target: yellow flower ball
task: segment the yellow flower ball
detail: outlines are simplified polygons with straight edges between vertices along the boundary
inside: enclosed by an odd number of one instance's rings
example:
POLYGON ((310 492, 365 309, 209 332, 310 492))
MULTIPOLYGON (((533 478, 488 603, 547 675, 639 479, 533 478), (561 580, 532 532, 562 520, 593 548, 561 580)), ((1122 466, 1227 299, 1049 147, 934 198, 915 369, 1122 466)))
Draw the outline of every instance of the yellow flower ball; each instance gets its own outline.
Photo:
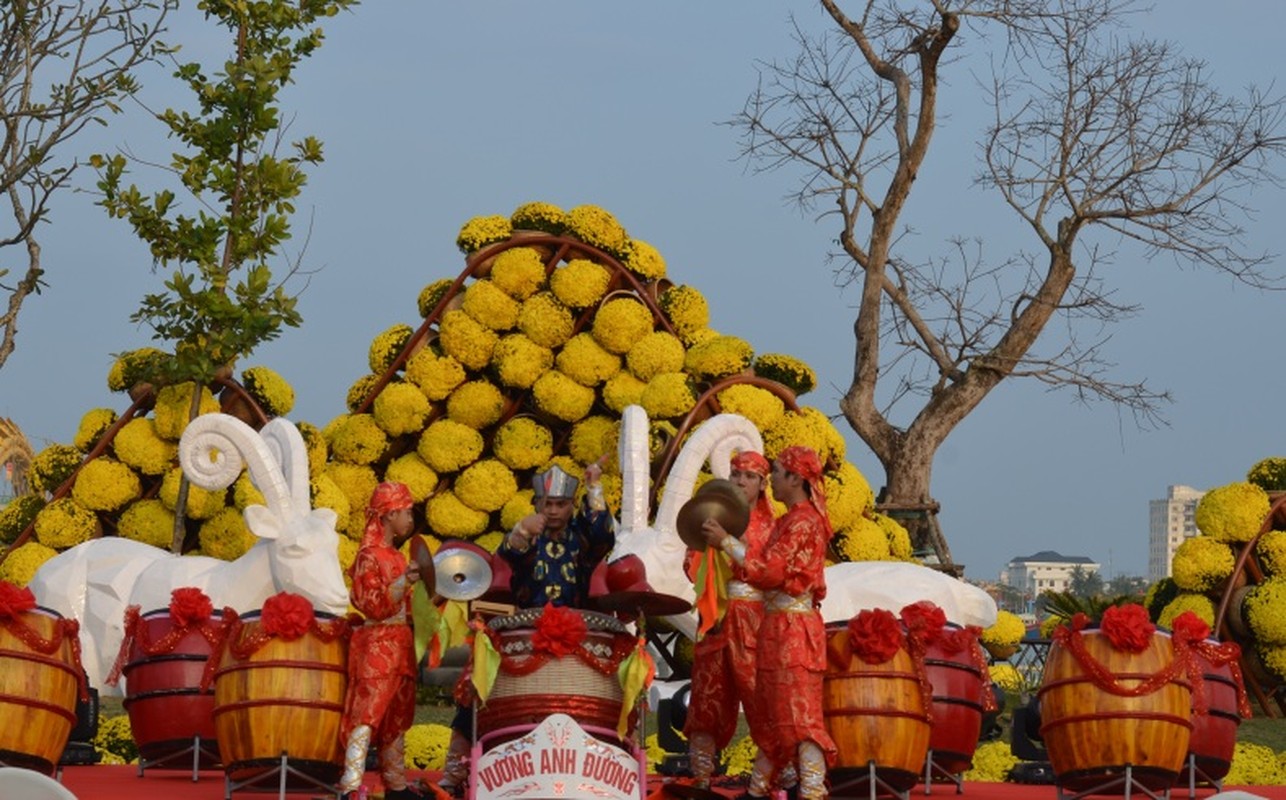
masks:
POLYGON ((54 444, 46 447, 34 456, 29 466, 27 476, 32 489, 37 493, 51 493, 57 490, 73 473, 80 465, 84 455, 74 447, 60 444, 54 444))
POLYGON ((570 260, 563 266, 556 269, 549 278, 550 289, 556 298, 569 308, 580 309, 588 308, 599 302, 606 292, 611 280, 611 273, 606 267, 587 259, 579 258, 570 260))
POLYGON ((606 455, 615 458, 618 448, 619 432, 620 424, 619 419, 598 415, 592 415, 578 422, 573 427, 568 442, 568 452, 577 462, 586 465, 596 462, 600 457, 606 455))
POLYGON ((205 555, 227 561, 233 561, 240 557, 256 543, 257 539, 249 530, 245 523, 243 515, 234 508, 225 507, 205 521, 200 527, 198 535, 202 551, 205 555))
POLYGON ((1163 608, 1156 622, 1158 626, 1169 629, 1173 629, 1173 619, 1186 611, 1192 611, 1208 625, 1213 629, 1215 622, 1215 608, 1211 599, 1203 594, 1186 592, 1180 594, 1172 601, 1163 608))
POLYGON ((630 240, 624 228, 611 213, 597 206, 587 204, 575 207, 568 211, 566 217, 566 233, 619 258, 625 258, 630 250, 630 240))
POLYGON ((740 373, 749 368, 754 356, 753 348, 746 342, 738 337, 722 335, 693 346, 686 353, 684 367, 688 372, 706 379, 715 380, 740 373))
POLYGON ((507 532, 491 531, 474 538, 473 543, 487 552, 493 554, 495 553, 507 535, 507 532))
POLYGON ((449 419, 439 419, 428 426, 420 437, 416 451, 429 467, 439 473, 450 473, 455 472, 473 463, 481 455, 484 443, 481 434, 473 428, 449 419))
MULTIPOLYGON (((211 491, 189 482, 185 515, 188 519, 199 520, 206 520, 225 507, 226 490, 211 491)), ((160 499, 169 510, 175 511, 181 480, 183 476, 181 468, 175 466, 164 474, 158 494, 160 499)))
POLYGON ((446 755, 451 735, 451 729, 447 726, 436 724, 416 724, 406 731, 404 739, 404 764, 406 768, 424 770, 440 770, 444 767, 446 755))
POLYGON ((512 297, 523 302, 545 285, 546 271, 544 259, 539 251, 528 247, 517 247, 506 250, 496 257, 491 269, 490 280, 512 297))
POLYGON ((88 462, 82 467, 73 486, 71 496, 79 504, 90 511, 114 512, 122 508, 128 503, 139 497, 141 490, 141 484, 137 475, 124 463, 105 457, 99 457, 88 462))
POLYGON ((778 423, 763 432, 765 456, 771 460, 776 458, 786 447, 797 445, 807 446, 815 451, 825 464, 829 451, 827 434, 824 426, 820 425, 817 417, 801 411, 787 411, 778 423))
POLYGON ((709 309, 707 301, 699 291, 692 287, 684 285, 677 285, 669 288, 660 295, 659 302, 660 308, 669 320, 679 338, 686 344, 692 344, 691 336, 700 330, 708 328, 709 322, 709 309))
POLYGON ((1225 542, 1248 542, 1258 533, 1270 507, 1267 495, 1262 488, 1246 482, 1238 482, 1210 490, 1198 502, 1195 513, 1195 523, 1202 533, 1225 542))
POLYGON ((848 561, 874 561, 889 560, 888 540, 883 530, 872 520, 860 516, 854 522, 851 528, 843 531, 836 549, 848 561))
POLYGON ((625 354, 642 338, 653 331, 654 321, 652 314, 644 304, 635 298, 617 297, 601 304, 595 314, 592 329, 593 338, 606 350, 615 354, 625 354))
POLYGON ((1199 593, 1209 591, 1231 575, 1235 561, 1234 553, 1227 543, 1205 536, 1198 535, 1187 539, 1175 550, 1172 562, 1171 575, 1179 589, 1199 593))
POLYGON ((780 383, 788 388, 798 397, 810 392, 816 387, 817 381, 816 374, 805 362, 785 354, 762 354, 754 361, 753 370, 757 376, 780 383))
POLYGON ((528 417, 515 417, 502 424, 496 431, 493 442, 493 454, 503 463, 512 469, 521 471, 533 469, 553 456, 553 439, 550 430, 535 420, 528 417))
POLYGON ((522 204, 512 213, 510 219, 514 230, 526 230, 543 232, 553 235, 560 235, 566 228, 566 213, 559 207, 549 203, 536 201, 522 204))
POLYGON ((381 381, 381 376, 369 374, 359 378, 351 385, 346 393, 346 408, 353 413, 357 413, 371 394, 375 387, 381 381))
POLYGON ((494 331, 506 331, 516 326, 520 303, 487 278, 474 282, 465 290, 461 309, 479 323, 494 331))
POLYGON ((330 447, 333 457, 342 462, 356 464, 373 464, 380 460, 389 448, 389 437, 376 421, 372 414, 350 414, 336 426, 330 439, 330 447))
POLYGON ((465 505, 474 510, 486 512, 498 511, 518 490, 516 480, 512 471, 497 459, 483 459, 466 468, 457 478, 453 487, 453 492, 465 505))
POLYGON ((0 563, 0 580, 7 581, 19 587, 26 587, 38 569, 48 560, 58 554, 54 549, 30 539, 28 542, 9 552, 4 561, 0 563))
POLYGON ((351 517, 343 527, 345 535, 360 541, 364 531, 364 516, 366 507, 379 481, 373 469, 368 466, 333 462, 327 465, 323 474, 334 482, 348 499, 351 517), (353 524, 352 517, 357 517, 357 525, 353 524))
POLYGON ((738 414, 747 418, 760 431, 767 430, 778 422, 784 414, 786 409, 782 399, 766 389, 749 384, 735 384, 722 390, 716 395, 722 412, 738 414))
POLYGON ((1026 636, 1026 627, 1021 618, 1011 612, 1002 609, 997 611, 997 619, 994 624, 984 629, 978 638, 985 645, 1005 646, 1016 645, 1026 636))
POLYGON ((493 355, 493 362, 497 379, 506 387, 524 389, 530 388, 541 375, 553 366, 554 356, 551 349, 537 344, 521 333, 516 333, 507 336, 500 340, 493 355))
POLYGON ((458 361, 467 369, 480 370, 491 360, 498 338, 495 332, 479 323, 461 309, 445 312, 439 327, 439 341, 444 351, 458 361))
POLYGON ((534 491, 529 488, 518 490, 500 510, 500 525, 505 532, 510 531, 525 517, 535 513, 533 499, 534 491))
POLYGON ((346 587, 351 595, 352 580, 350 571, 360 548, 359 542, 347 536, 340 536, 336 548, 342 576, 346 587))
POLYGON ((241 382, 246 390, 265 413, 270 417, 286 416, 294 407, 295 397, 293 387, 279 374, 266 366, 254 366, 242 371, 241 382))
POLYGON ((1005 782, 1013 768, 1020 760, 1012 753, 1011 745, 1006 741, 995 740, 981 743, 974 752, 971 768, 962 774, 963 780, 981 782, 1005 782))
POLYGON ((720 761, 723 766, 725 774, 736 776, 747 776, 751 774, 759 750, 750 736, 745 736, 738 739, 722 752, 720 761))
POLYGON ((159 475, 174 466, 177 458, 177 443, 165 440, 158 434, 154 420, 144 417, 135 417, 120 428, 112 443, 113 452, 121 461, 145 475, 159 475))
POLYGON ((601 390, 604 404, 610 409, 618 414, 623 412, 627 406, 641 404, 642 394, 648 384, 627 371, 620 371, 606 381, 601 390))
MULTIPOLYGON (((189 382, 162 387, 158 392, 153 412, 158 436, 177 442, 188 423, 194 383, 189 382)), ((199 414, 217 413, 221 407, 208 387, 202 387, 199 405, 199 414)))
POLYGON ((417 298, 417 307, 421 318, 428 318, 448 294, 454 285, 454 280, 445 278, 433 282, 427 285, 422 289, 417 298))
POLYGON ((1270 578, 1262 583, 1252 587, 1243 600, 1242 613, 1246 622, 1260 645, 1277 646, 1286 646, 1286 578, 1270 578))
POLYGON ((561 347, 573 334, 573 319, 569 310, 549 292, 539 292, 523 301, 519 314, 518 326, 520 331, 536 344, 550 348, 561 347))
POLYGON ((827 510, 832 530, 838 531, 853 527, 862 515, 868 498, 861 490, 861 486, 846 480, 836 471, 824 473, 823 479, 827 510))
POLYGON ((684 344, 688 347, 694 347, 716 338, 721 335, 717 330, 707 327, 688 332, 680 337, 684 344))
POLYGON ((1281 765, 1277 758, 1277 754, 1269 746, 1248 742, 1236 742, 1230 768, 1222 781, 1227 785, 1278 785, 1286 782, 1281 765))
POLYGON ((327 474, 323 473, 318 475, 310 480, 310 502, 314 509, 328 508, 336 513, 336 530, 340 533, 345 533, 352 513, 352 505, 344 492, 334 480, 327 474))
POLYGON ((989 666, 988 671, 991 681, 1008 694, 1018 696, 1025 688, 1025 682, 1016 667, 1006 662, 1000 662, 989 666))
POLYGON ((114 392, 127 391, 139 383, 155 381, 169 356, 161 350, 149 347, 124 352, 116 358, 109 371, 107 382, 109 390, 114 392))
POLYGON ((117 523, 117 535, 125 538, 168 550, 172 544, 174 527, 174 513, 165 507, 161 501, 156 499, 144 499, 132 503, 120 516, 117 523))
POLYGON ((73 440, 74 447, 83 453, 88 453, 98 443, 102 436, 119 418, 114 410, 107 408, 95 408, 85 413, 82 417, 73 440))
POLYGON ((438 355, 429 348, 421 348, 408 361, 405 373, 405 378, 419 388, 429 400, 436 401, 444 399, 466 379, 466 371, 461 363, 449 355, 438 355))
POLYGON ((475 217, 466 222, 457 235, 456 245, 466 255, 476 252, 486 246, 508 239, 512 232, 512 227, 508 218, 496 215, 475 217))
POLYGON ((1257 541, 1255 551, 1265 572, 1272 576, 1286 574, 1286 532, 1273 530, 1265 533, 1257 541))
POLYGON ((464 383, 453 392, 447 401, 447 414, 449 419, 478 430, 489 427, 498 420, 505 406, 505 398, 496 387, 486 380, 475 380, 464 383))
POLYGON ((438 476, 416 452, 409 452, 391 461, 384 475, 385 480, 403 483, 407 486, 413 500, 418 503, 428 498, 436 488, 438 483, 438 476))
POLYGON ((373 421, 389 436, 394 437, 422 430, 431 411, 431 405, 424 393, 417 385, 396 381, 385 386, 373 403, 372 412, 373 421))
POLYGON ((128 716, 121 715, 104 717, 100 720, 98 730, 92 742, 97 750, 110 752, 121 759, 123 763, 135 763, 139 755, 132 732, 128 716))
POLYGON ((683 370, 685 358, 685 349, 681 341, 675 336, 665 331, 653 331, 644 335, 633 344, 626 353, 626 363, 629 369, 636 377, 645 382, 662 373, 679 372, 683 370))
POLYGON ((426 509, 426 518, 430 529, 440 538, 470 538, 482 533, 486 530, 489 517, 488 513, 471 509, 452 492, 442 492, 427 500, 426 509))
POLYGON ((639 401, 650 417, 662 419, 680 417, 688 413, 695 405, 697 397, 690 384, 688 375, 682 372, 659 374, 649 381, 639 401))
MULTIPOLYGON (((0 544, 6 545, 15 541, 34 520, 36 516, 46 503, 43 495, 27 494, 17 496, 0 509, 0 544)), ((0 548, 0 554, 4 549, 0 548)))
POLYGON ((309 422, 296 422, 296 427, 299 431, 303 440, 308 454, 309 472, 314 475, 319 474, 325 467, 328 459, 329 447, 325 437, 317 427, 309 422))
POLYGON ((532 391, 536 406, 540 411, 564 422, 576 422, 588 414, 593 404, 595 397, 594 390, 581 385, 557 370, 551 370, 544 373, 533 386, 532 391))
POLYGON ((666 262, 660 253, 653 245, 638 239, 632 239, 630 251, 623 261, 623 265, 632 272, 645 280, 655 280, 666 276, 666 262))
POLYGON ((909 534, 905 527, 889 516, 873 512, 872 517, 876 524, 884 531, 887 538, 890 555, 894 560, 909 561, 914 561, 913 547, 909 534))
POLYGON ((620 357, 604 349, 590 334, 581 333, 572 337, 564 346, 554 362, 557 369, 583 386, 595 387, 620 371, 621 365, 620 357))
POLYGON ((51 501, 37 513, 34 522, 34 537, 42 544, 55 549, 66 549, 89 540, 98 530, 98 518, 94 512, 69 496, 51 501))

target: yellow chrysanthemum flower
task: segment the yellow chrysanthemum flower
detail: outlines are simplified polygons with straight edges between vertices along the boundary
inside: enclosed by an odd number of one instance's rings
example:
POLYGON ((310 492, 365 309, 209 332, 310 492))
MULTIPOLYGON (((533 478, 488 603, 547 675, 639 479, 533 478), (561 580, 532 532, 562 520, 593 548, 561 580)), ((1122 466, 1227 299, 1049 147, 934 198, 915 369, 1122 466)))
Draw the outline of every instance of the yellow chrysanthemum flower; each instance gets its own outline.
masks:
POLYGON ((498 339, 497 333, 479 323, 461 309, 445 312, 439 327, 439 341, 444 351, 458 361, 467 369, 480 370, 490 361, 498 339))
POLYGON ((557 235, 563 234, 566 226, 566 213, 558 206, 544 202, 535 201, 522 204, 511 214, 510 220, 514 229, 536 231, 557 235))
POLYGON ((327 465, 323 474, 334 482, 348 499, 351 517, 343 524, 343 532, 352 539, 361 540, 364 530, 364 520, 365 509, 379 481, 373 469, 368 466, 333 462, 327 465), (356 525, 352 519, 356 517, 356 525))
POLYGON ((465 505, 475 510, 486 512, 498 511, 518 490, 514 474, 507 466, 495 459, 483 459, 466 468, 457 478, 453 487, 453 492, 465 505))
POLYGON ((549 281, 550 289, 556 298, 569 308, 580 309, 588 308, 599 302, 607 291, 611 278, 611 273, 606 267, 587 259, 580 258, 571 260, 551 274, 549 281))
POLYGON ((630 251, 630 240, 624 228, 611 213, 597 206, 587 204, 575 207, 568 211, 566 217, 566 233, 619 258, 626 258, 630 251))
POLYGON ((346 532, 352 512, 352 506, 347 496, 335 481, 327 474, 323 473, 318 475, 310 480, 310 502, 314 509, 328 508, 336 513, 336 531, 342 534, 346 532))
POLYGON ((886 534, 890 555, 894 560, 914 561, 913 548, 909 533, 901 524, 891 517, 880 513, 873 513, 872 518, 886 534))
POLYGON ((1175 551, 1172 561, 1171 576, 1180 589, 1197 593, 1209 591, 1231 575, 1235 562, 1234 553, 1227 543, 1205 536, 1200 535, 1186 539, 1175 551))
POLYGON ((1286 646, 1286 578, 1271 578, 1251 588, 1243 601, 1242 612, 1246 622, 1261 646, 1286 646))
POLYGON ((843 478, 837 470, 823 474, 824 489, 827 510, 832 530, 838 531, 847 529, 856 525, 858 518, 862 516, 867 497, 861 490, 861 486, 843 478))
POLYGON ((241 382, 246 390, 265 413, 270 417, 286 416, 294 408, 295 396, 293 388, 280 374, 265 366, 254 366, 242 371, 241 382))
POLYGON ((346 393, 346 407, 349 412, 356 413, 363 405, 381 379, 379 375, 369 374, 359 378, 351 384, 346 393))
POLYGON ((630 251, 622 263, 629 270, 645 280, 655 280, 666 277, 666 262, 660 253, 653 245, 638 239, 632 239, 630 251))
POLYGON ((34 456, 29 466, 27 475, 32 489, 38 493, 51 493, 58 489, 73 473, 82 461, 83 454, 73 446, 54 444, 46 447, 34 456))
POLYGON ((644 335, 633 344, 626 353, 626 363, 630 371, 643 382, 649 381, 658 374, 670 372, 679 372, 683 370, 686 351, 681 341, 671 333, 664 331, 653 331, 644 335))
POLYGON ((528 247, 515 247, 505 251, 496 257, 491 269, 490 278, 496 285, 516 300, 524 301, 544 286, 546 279, 546 271, 544 259, 539 251, 528 247))
MULTIPOLYGON (((158 392, 153 412, 157 434, 163 438, 178 442, 188 423, 194 383, 189 382, 162 387, 158 392)), ((199 414, 217 413, 221 407, 208 387, 202 387, 199 405, 199 414)))
POLYGON ((1194 521, 1202 533, 1225 542, 1248 542, 1258 533, 1270 507, 1267 495, 1262 488, 1247 482, 1238 482, 1213 489, 1206 493, 1197 504, 1194 521))
POLYGON ((829 451, 827 434, 825 428, 830 424, 820 425, 817 417, 803 413, 803 408, 799 411, 787 411, 778 423, 763 432, 765 456, 774 460, 785 447, 796 445, 807 446, 815 451, 824 463, 829 451))
POLYGON ((493 444, 493 453, 499 460, 512 469, 522 471, 531 469, 548 460, 553 454, 553 439, 550 430, 530 417, 514 417, 500 426, 495 433, 493 444))
POLYGON ((374 401, 372 409, 373 420, 388 436, 393 437, 422 430, 431 411, 431 405, 424 393, 417 385, 401 382, 387 384, 374 401))
POLYGON ((43 496, 31 494, 17 496, 0 509, 0 545, 8 545, 15 541, 33 520, 46 503, 43 496))
POLYGON ((518 324, 519 330, 535 343, 542 346, 552 348, 561 347, 573 334, 573 320, 570 311, 549 292, 538 292, 524 301, 520 310, 518 324))
POLYGON ((753 360, 754 352, 749 343, 737 337, 722 335, 693 346, 686 353, 684 368, 689 372, 703 378, 714 380, 740 373, 748 369, 753 360))
POLYGON ((430 424, 420 437, 416 451, 429 467, 439 473, 450 473, 455 472, 473 463, 481 455, 484 443, 481 435, 476 429, 449 419, 440 419, 430 424))
POLYGON ((1258 557, 1263 568, 1270 576, 1286 574, 1286 532, 1273 530, 1265 533, 1257 540, 1255 553, 1258 557))
MULTIPOLYGON (((225 506, 226 490, 213 491, 207 490, 193 483, 189 483, 185 515, 188 519, 205 520, 210 518, 225 506)), ((168 509, 175 511, 179 489, 183 474, 181 468, 175 466, 164 474, 158 496, 168 509)))
POLYGON ((722 390, 716 395, 722 412, 738 414, 745 417, 760 431, 767 430, 778 422, 784 414, 786 409, 782 399, 766 389, 749 384, 735 384, 722 390))
POLYGON ((329 452, 329 445, 319 429, 313 424, 301 421, 296 423, 296 427, 299 431, 303 439, 308 455, 309 470, 312 475, 318 474, 325 468, 329 452))
POLYGON ((605 301, 598 309, 595 315, 592 327, 593 338, 606 350, 615 354, 626 354, 632 346, 645 336, 653 331, 654 321, 652 314, 643 303, 634 298, 619 297, 605 301))
POLYGON ((677 285, 669 288, 660 295, 659 304, 662 311, 670 321, 680 339, 690 346, 693 342, 692 336, 698 331, 709 328, 709 309, 707 301, 699 291, 692 287, 684 285, 677 285))
POLYGON ((508 218, 498 215, 474 217, 464 224, 458 234, 456 242, 458 249, 467 255, 475 252, 486 246, 508 239, 512 232, 512 226, 508 218))
POLYGON ((157 432, 154 420, 144 417, 135 417, 120 428, 113 440, 112 447, 115 454, 121 461, 145 475, 159 475, 173 467, 177 458, 177 443, 162 439, 157 432))
POLYGON ((29 540, 28 542, 9 552, 4 561, 0 563, 0 579, 11 583, 19 587, 26 587, 38 569, 47 561, 57 555, 57 551, 37 541, 29 540))
POLYGON ((429 400, 436 401, 444 399, 466 379, 466 372, 462 364, 450 355, 438 355, 429 348, 421 348, 408 361, 405 373, 405 378, 419 388, 429 400))
POLYGON ((997 619, 994 624, 984 629, 979 637, 979 641, 985 645, 1004 646, 1016 645, 1026 636, 1026 627, 1021 618, 1011 612, 1002 609, 997 612, 997 619))
POLYGON ((389 446, 389 437, 376 421, 372 414, 348 414, 334 429, 329 443, 332 456, 342 462, 362 465, 373 464, 382 458, 389 446))
POLYGON ((168 550, 173 540, 174 524, 174 513, 165 507, 161 501, 156 499, 144 499, 131 504, 120 516, 117 523, 117 535, 122 537, 168 550))
POLYGON ((620 371, 621 365, 620 357, 604 349, 590 334, 581 333, 572 337, 564 346, 554 362, 557 369, 583 386, 593 387, 600 384, 620 371))
POLYGON ((577 422, 573 427, 568 442, 568 452, 580 464, 589 465, 605 455, 613 457, 617 454, 620 420, 595 414, 577 422))
POLYGON ((1215 624, 1215 607, 1211 599, 1203 594, 1187 592, 1180 594, 1163 608, 1156 622, 1157 625, 1168 629, 1173 628, 1173 622, 1176 617, 1187 611, 1191 611, 1204 621, 1213 629, 1215 624))
POLYGON ((564 422, 576 422, 588 414, 594 402, 595 394, 593 389, 583 386, 557 370, 548 370, 536 381, 532 388, 533 397, 537 407, 540 411, 564 422))
POLYGON ((815 372, 804 362, 788 355, 771 353, 760 355, 755 361, 753 369, 757 376, 778 382, 790 389, 797 397, 811 392, 816 386, 817 380, 815 372))
POLYGON ((971 768, 962 774, 963 780, 982 782, 1005 782, 1014 766, 1019 763, 1019 759, 1013 754, 1010 744, 1005 741, 988 741, 980 744, 975 751, 971 768))
POLYGON ((98 530, 98 517, 93 511, 71 497, 65 497, 51 501, 37 513, 34 523, 35 538, 42 544, 60 550, 75 546, 92 538, 98 530))
POLYGON ((504 386, 521 389, 530 388, 541 375, 553 366, 554 356, 551 349, 537 344, 521 333, 515 333, 507 336, 500 340, 493 355, 493 363, 497 378, 504 386))
POLYGON ((604 404, 613 411, 620 413, 628 406, 640 404, 643 392, 648 384, 627 371, 620 371, 605 382, 601 390, 604 404))
POLYGON ((510 531, 525 517, 535 513, 533 499, 534 491, 530 488, 518 490, 500 510, 500 525, 505 532, 510 531))
POLYGON ((418 503, 428 498, 436 488, 438 483, 438 476, 416 452, 409 452, 391 461, 384 475, 385 480, 403 483, 407 486, 413 500, 418 503))
POLYGON ((452 492, 442 492, 429 499, 426 504, 426 519, 430 529, 441 538, 470 538, 482 533, 486 530, 489 517, 488 513, 471 509, 452 492))
POLYGON ((428 318, 447 295, 454 284, 453 279, 445 278, 433 282, 427 285, 422 289, 417 298, 417 307, 421 318, 428 318))
POLYGON ((497 388, 486 380, 475 380, 464 383, 451 394, 447 401, 447 414, 449 419, 479 430, 489 427, 498 420, 504 408, 505 398, 497 388))
POLYGON ((156 380, 162 367, 169 356, 160 349, 146 347, 119 354, 109 370, 107 382, 109 390, 114 392, 127 391, 139 383, 156 380))
POLYGON ((690 384, 688 374, 681 372, 659 374, 649 381, 640 398, 640 403, 647 412, 650 418, 672 418, 686 415, 695 405, 697 398, 690 384))
POLYGON ((494 331, 506 331, 516 326, 520 303, 488 279, 483 279, 474 282, 465 290, 461 309, 479 323, 494 331))
POLYGON ((254 485, 252 477, 248 471, 243 470, 232 486, 232 507, 242 511, 250 505, 266 505, 266 499, 260 490, 254 485))
POLYGON ((882 528, 872 520, 859 516, 850 528, 844 531, 837 545, 838 552, 848 561, 872 561, 889 560, 890 555, 887 537, 882 528))
POLYGON ((249 530, 245 523, 243 515, 234 508, 225 507, 204 522, 200 527, 198 535, 202 551, 205 555, 227 561, 233 561, 240 557, 256 543, 257 539, 249 530))
POLYGON ((117 420, 118 416, 114 410, 107 408, 96 408, 88 411, 82 417, 73 440, 74 447, 83 453, 87 453, 94 448, 102 436, 117 420))
POLYGON ((441 770, 444 766, 452 728, 438 724, 416 724, 406 731, 404 739, 404 764, 406 768, 422 770, 441 770))
POLYGON ((124 463, 105 457, 99 457, 88 462, 81 469, 73 486, 71 496, 78 504, 91 511, 115 512, 129 503, 140 496, 141 484, 137 475, 124 463))

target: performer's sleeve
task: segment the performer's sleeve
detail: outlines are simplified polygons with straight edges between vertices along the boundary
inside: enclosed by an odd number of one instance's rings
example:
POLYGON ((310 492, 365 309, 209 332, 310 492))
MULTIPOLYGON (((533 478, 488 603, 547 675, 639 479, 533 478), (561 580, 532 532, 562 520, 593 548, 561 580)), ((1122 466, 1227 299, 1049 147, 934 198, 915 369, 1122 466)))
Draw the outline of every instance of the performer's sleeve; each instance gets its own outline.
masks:
POLYGON ((394 582, 385 575, 377 558, 365 551, 359 551, 354 563, 351 599, 353 606, 369 619, 382 620, 393 616, 402 610, 402 594, 395 591, 394 582))
POLYGON ((793 596, 798 595, 812 588, 810 577, 813 565, 820 559, 824 559, 825 540, 817 536, 811 519, 803 517, 792 519, 784 519, 780 522, 784 527, 780 535, 764 548, 748 552, 743 564, 748 583, 761 589, 782 591, 793 596), (822 546, 821 552, 816 546, 819 540, 822 546))
POLYGON ((591 511, 587 505, 582 507, 580 514, 584 521, 584 528, 587 532, 590 559, 591 563, 596 564, 607 556, 615 546, 614 520, 608 511, 591 511))

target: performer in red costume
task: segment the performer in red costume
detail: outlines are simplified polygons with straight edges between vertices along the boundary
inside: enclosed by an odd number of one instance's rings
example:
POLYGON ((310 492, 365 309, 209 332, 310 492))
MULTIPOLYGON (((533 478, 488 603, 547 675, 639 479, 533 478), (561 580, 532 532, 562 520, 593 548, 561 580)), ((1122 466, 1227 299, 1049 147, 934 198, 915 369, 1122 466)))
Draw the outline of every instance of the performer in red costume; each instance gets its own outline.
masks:
POLYGON ((799 772, 799 796, 805 800, 824 800, 827 795, 824 775, 837 750, 823 723, 822 686, 825 669, 825 628, 818 608, 825 595, 824 565, 826 549, 832 534, 826 511, 821 462, 816 453, 807 447, 793 446, 784 449, 771 466, 772 495, 788 507, 760 552, 750 550, 711 519, 702 527, 708 543, 724 550, 743 567, 747 583, 764 592, 764 618, 758 636, 755 680, 760 733, 755 739, 760 751, 745 798, 767 797, 771 779, 794 761, 799 772))
MULTIPOLYGON (((727 747, 736 729, 739 702, 743 709, 753 738, 760 722, 755 711, 755 662, 756 638, 763 616, 762 592, 745 582, 744 569, 721 551, 710 549, 702 553, 692 552, 688 572, 696 579, 698 565, 705 561, 703 575, 712 571, 715 577, 695 587, 701 595, 697 608, 702 614, 694 655, 688 711, 684 731, 689 741, 689 755, 694 785, 707 790, 714 771, 715 751, 727 747), (721 606, 709 593, 717 593, 722 581, 727 604, 721 606)), ((760 552, 774 526, 774 513, 766 492, 770 464, 760 453, 742 452, 731 458, 730 480, 740 488, 751 508, 749 523, 741 539, 748 552, 760 552)))
POLYGON ((377 485, 367 509, 364 537, 349 573, 352 579, 351 602, 367 619, 351 636, 348 664, 348 685, 340 737, 345 746, 345 769, 339 785, 343 800, 355 798, 365 767, 367 752, 373 739, 378 749, 381 773, 387 800, 411 800, 425 796, 407 786, 404 763, 404 733, 412 726, 415 709, 416 670, 413 631, 409 622, 412 585, 420 579, 418 564, 410 563, 395 547, 411 532, 413 500, 405 484, 387 482, 377 485))

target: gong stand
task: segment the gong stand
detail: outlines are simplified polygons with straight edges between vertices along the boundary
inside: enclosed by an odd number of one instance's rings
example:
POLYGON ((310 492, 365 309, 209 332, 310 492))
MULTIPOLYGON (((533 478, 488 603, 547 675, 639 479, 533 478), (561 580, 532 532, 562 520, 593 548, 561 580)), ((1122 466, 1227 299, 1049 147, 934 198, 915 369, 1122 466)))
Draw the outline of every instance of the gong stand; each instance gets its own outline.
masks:
POLYGON ((1080 800, 1090 795, 1107 794, 1122 794, 1125 800, 1130 800, 1134 788, 1153 800, 1169 799, 1171 793, 1169 788, 1158 794, 1149 789, 1143 784, 1133 777, 1133 766, 1126 763, 1124 773, 1101 784, 1072 795, 1064 794, 1061 784, 1057 785, 1057 794, 1058 800, 1080 800))
POLYGON ((829 797, 840 798, 855 798, 861 796, 857 793, 848 794, 845 790, 859 790, 863 787, 867 787, 869 800, 873 800, 882 795, 891 795, 903 800, 909 800, 910 789, 904 790, 897 789, 878 774, 877 767, 874 760, 870 760, 865 771, 858 771, 856 775, 850 779, 840 779, 833 782, 829 793, 829 797))
POLYGON ((929 748, 925 763, 923 780, 925 796, 932 794, 932 785, 935 781, 939 783, 954 783, 956 787, 956 794, 963 794, 963 777, 959 774, 950 772, 935 762, 933 758, 933 750, 929 748))
POLYGON ((221 761, 219 753, 208 748, 202 741, 200 734, 195 734, 190 745, 172 753, 153 759, 147 759, 139 758, 137 773, 139 778, 144 777, 144 769, 153 768, 157 769, 178 768, 166 766, 190 754, 191 756, 192 779, 194 783, 199 781, 199 772, 203 764, 208 768, 217 767, 221 761))
POLYGON ((231 800, 233 792, 244 790, 253 793, 264 793, 270 791, 265 784, 266 779, 277 777, 277 792, 278 800, 284 800, 287 793, 309 792, 318 788, 325 794, 339 796, 339 792, 332 783, 325 782, 290 764, 288 753, 283 751, 278 762, 274 765, 263 768, 241 781, 233 781, 230 774, 225 773, 225 789, 224 800, 231 800), (292 777, 307 786, 293 786, 288 784, 292 777))

